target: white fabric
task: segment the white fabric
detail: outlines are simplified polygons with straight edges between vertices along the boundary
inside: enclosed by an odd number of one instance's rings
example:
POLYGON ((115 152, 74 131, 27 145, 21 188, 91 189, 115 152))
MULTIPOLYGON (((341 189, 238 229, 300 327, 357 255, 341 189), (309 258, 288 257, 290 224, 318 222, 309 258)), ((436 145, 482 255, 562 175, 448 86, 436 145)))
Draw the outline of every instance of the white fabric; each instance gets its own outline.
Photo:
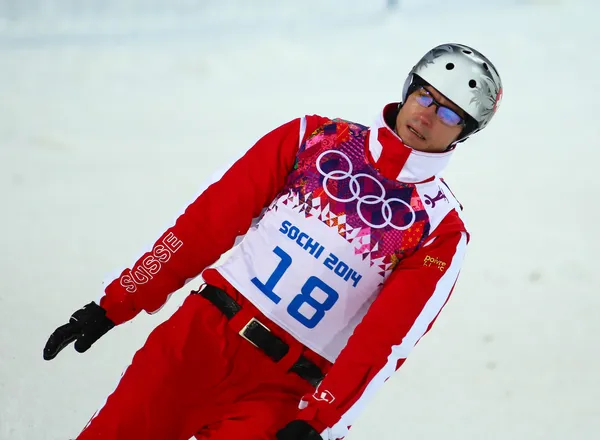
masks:
POLYGON ((232 253, 227 261, 217 269, 228 281, 272 320, 308 347, 330 361, 334 361, 379 291, 378 286, 383 280, 381 269, 356 254, 355 246, 342 237, 316 217, 306 218, 305 214, 291 208, 282 203, 287 196, 283 196, 276 202, 276 209, 269 210, 260 222, 247 233, 245 238, 232 253), (275 272, 282 275, 271 290, 274 296, 269 297, 252 280, 266 284, 275 272), (323 311, 322 319, 312 328, 301 321, 313 319, 318 308, 327 309, 317 303, 327 304, 331 301, 331 308, 323 311), (335 293, 325 293, 330 287, 335 293))
POLYGON ((300 123, 299 139, 299 143, 298 147, 302 146, 301 145, 306 132, 307 126, 307 121, 306 117, 302 117, 300 123))
POLYGON ((383 150, 383 147, 378 138, 378 134, 379 132, 377 128, 370 130, 369 137, 369 150, 374 161, 377 162, 379 159, 383 150))
POLYGON ((430 224, 430 236, 450 211, 454 210, 458 213, 462 220, 460 205, 448 188, 438 177, 429 182, 415 185, 418 194, 428 215, 430 224))

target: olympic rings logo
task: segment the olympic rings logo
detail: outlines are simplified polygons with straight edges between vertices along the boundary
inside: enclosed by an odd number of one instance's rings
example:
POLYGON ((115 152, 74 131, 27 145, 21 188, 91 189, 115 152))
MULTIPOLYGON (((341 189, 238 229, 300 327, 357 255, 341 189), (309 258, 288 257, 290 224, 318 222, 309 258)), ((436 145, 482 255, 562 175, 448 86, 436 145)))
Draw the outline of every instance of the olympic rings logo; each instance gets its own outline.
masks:
POLYGON ((327 150, 319 155, 316 162, 317 169, 322 176, 324 176, 323 184, 324 192, 332 199, 341 202, 350 202, 358 200, 356 208, 357 214, 364 223, 373 228, 380 229, 390 226, 394 229, 401 231, 409 229, 414 223, 416 219, 416 213, 409 203, 397 198, 392 198, 386 199, 386 194, 385 189, 379 181, 372 176, 364 173, 352 174, 353 169, 351 161, 344 153, 334 150, 327 150), (321 164, 323 157, 328 154, 336 154, 342 157, 348 165, 348 170, 334 170, 327 173, 323 171, 321 164), (412 215, 410 222, 408 224, 401 226, 392 223, 392 203, 399 203, 408 208, 412 215), (350 178, 349 188, 352 196, 348 198, 339 198, 332 194, 328 189, 327 185, 330 180, 339 181, 350 178), (374 224, 368 221, 362 213, 363 205, 374 205, 382 202, 382 215, 385 220, 383 224, 374 224), (358 180, 362 178, 370 180, 376 184, 379 189, 381 194, 377 195, 360 195, 361 187, 358 180))

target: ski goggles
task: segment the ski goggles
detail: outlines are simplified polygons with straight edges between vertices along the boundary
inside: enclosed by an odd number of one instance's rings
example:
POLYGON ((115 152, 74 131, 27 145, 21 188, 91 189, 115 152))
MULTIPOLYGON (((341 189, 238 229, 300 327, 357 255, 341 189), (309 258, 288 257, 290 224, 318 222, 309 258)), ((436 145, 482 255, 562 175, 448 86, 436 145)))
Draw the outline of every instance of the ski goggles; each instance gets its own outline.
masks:
POLYGON ((434 99, 434 98, 428 90, 423 87, 416 90, 415 97, 417 103, 424 107, 429 107, 432 105, 436 105, 436 114, 443 124, 450 126, 466 125, 464 119, 456 112, 448 107, 443 105, 434 99))

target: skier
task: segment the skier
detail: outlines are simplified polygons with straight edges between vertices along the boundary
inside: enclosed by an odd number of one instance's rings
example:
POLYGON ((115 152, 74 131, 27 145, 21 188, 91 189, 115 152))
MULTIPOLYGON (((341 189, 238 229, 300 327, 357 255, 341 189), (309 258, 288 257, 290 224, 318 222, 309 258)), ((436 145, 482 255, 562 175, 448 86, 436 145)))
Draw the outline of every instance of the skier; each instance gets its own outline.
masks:
POLYGON ((246 439, 311 440, 343 438, 369 398, 400 367, 416 344, 431 327, 452 293, 470 237, 461 217, 462 207, 440 176, 457 145, 487 126, 502 100, 502 84, 494 64, 473 48, 458 44, 445 44, 431 49, 410 71, 404 85, 401 102, 387 105, 370 128, 354 122, 311 115, 295 119, 266 134, 218 179, 209 185, 175 222, 136 263, 108 285, 99 303, 89 302, 51 335, 42 353, 48 361, 72 341, 77 352, 83 352, 115 326, 134 318, 141 311, 156 312, 174 291, 201 274, 203 281, 167 321, 154 329, 103 406, 78 436, 78 440, 186 440, 190 438, 219 440, 246 439), (215 264, 222 254, 231 250, 224 262, 215 264))

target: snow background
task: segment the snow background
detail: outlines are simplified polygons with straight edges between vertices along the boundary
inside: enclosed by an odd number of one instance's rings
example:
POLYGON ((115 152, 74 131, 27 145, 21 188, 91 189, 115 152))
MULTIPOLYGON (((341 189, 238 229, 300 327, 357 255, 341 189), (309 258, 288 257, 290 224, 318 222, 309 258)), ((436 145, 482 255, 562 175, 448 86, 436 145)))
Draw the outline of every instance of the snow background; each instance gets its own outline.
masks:
POLYGON ((473 238, 456 291, 431 332, 420 343, 402 369, 381 390, 353 428, 347 440, 438 439, 584 440, 596 438, 600 429, 600 356, 598 349, 600 290, 598 247, 600 243, 597 167, 600 153, 596 92, 600 86, 598 4, 590 0, 552 1, 401 0, 399 10, 386 12, 383 1, 193 1, 0 0, 0 321, 0 440, 65 439, 74 437, 114 387, 120 375, 152 329, 170 316, 196 282, 185 287, 155 316, 142 315, 106 335, 84 356, 68 347, 51 363, 42 360, 42 349, 49 334, 83 304, 100 297, 104 283, 131 265, 193 200, 206 179, 268 131, 294 117, 313 113, 370 123, 385 103, 399 99, 406 72, 429 48, 447 41, 472 45, 490 57, 502 75, 505 92, 501 110, 487 129, 459 147, 445 176, 463 204, 473 238))

